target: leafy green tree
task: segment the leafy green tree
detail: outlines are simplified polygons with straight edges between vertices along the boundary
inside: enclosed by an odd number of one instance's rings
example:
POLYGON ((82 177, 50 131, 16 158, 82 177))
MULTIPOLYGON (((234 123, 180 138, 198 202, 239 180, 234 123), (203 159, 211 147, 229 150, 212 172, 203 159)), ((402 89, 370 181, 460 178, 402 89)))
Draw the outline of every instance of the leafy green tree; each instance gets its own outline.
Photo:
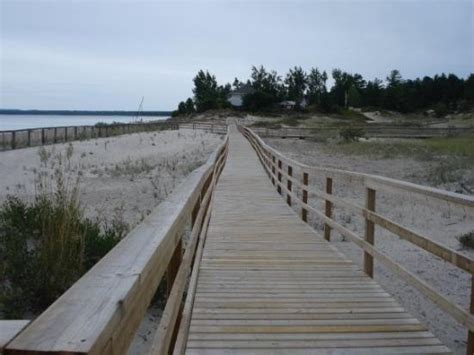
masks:
POLYGON ((185 102, 181 101, 178 106, 178 114, 182 115, 187 113, 186 106, 185 102))
POLYGON ((202 112, 207 110, 214 109, 218 108, 218 101, 219 93, 216 78, 214 75, 212 75, 207 71, 200 70, 193 80, 194 84, 194 88, 193 90, 194 96, 194 100, 196 107, 196 112, 202 112))
POLYGON ((237 77, 235 77, 233 82, 232 86, 234 90, 239 88, 242 83, 241 83, 237 77))
POLYGON ((404 111, 403 94, 403 80, 401 75, 398 70, 392 70, 388 77, 386 78, 387 84, 387 88, 386 88, 384 104, 386 108, 398 111, 404 111))
POLYGON ((474 105, 474 74, 470 74, 470 76, 465 80, 464 85, 464 90, 463 97, 466 101, 472 105, 474 105))
POLYGON ((309 73, 307 78, 308 84, 308 95, 310 104, 315 104, 320 105, 322 100, 322 96, 327 92, 326 86, 326 82, 328 78, 327 74, 324 70, 322 73, 316 68, 312 68, 309 73))
POLYGON ((302 100, 303 100, 304 96, 307 86, 308 81, 307 76, 303 69, 295 66, 292 70, 291 68, 286 76, 285 83, 287 86, 288 98, 295 101, 298 107, 302 100))
POLYGON ((331 91, 334 101, 335 105, 347 107, 348 105, 348 95, 349 89, 353 86, 357 91, 361 92, 364 88, 366 83, 362 76, 359 74, 350 74, 339 69, 334 69, 332 73, 333 78, 335 83, 331 91))
POLYGON ((372 106, 374 107, 382 105, 383 91, 384 89, 382 80, 376 78, 372 81, 368 81, 365 89, 362 95, 362 101, 364 106, 372 106))
POLYGON ((185 109, 186 113, 190 114, 195 112, 194 102, 193 101, 191 98, 188 98, 185 103, 185 109))
POLYGON ((252 86, 253 92, 244 96, 243 101, 243 107, 248 110, 254 111, 265 110, 270 108, 285 97, 285 89, 280 76, 274 71, 269 72, 262 66, 258 67, 252 66, 250 85, 252 86))
POLYGON ((360 107, 361 105, 361 96, 355 85, 353 85, 349 88, 348 93, 348 105, 354 107, 360 107))

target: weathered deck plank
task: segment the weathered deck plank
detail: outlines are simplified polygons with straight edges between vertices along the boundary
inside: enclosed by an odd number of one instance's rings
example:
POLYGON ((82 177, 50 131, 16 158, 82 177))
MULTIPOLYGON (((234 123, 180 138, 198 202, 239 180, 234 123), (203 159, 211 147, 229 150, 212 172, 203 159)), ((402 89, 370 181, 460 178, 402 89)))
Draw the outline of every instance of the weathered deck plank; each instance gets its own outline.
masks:
POLYGON ((274 190, 250 145, 239 132, 231 132, 228 160, 215 192, 212 214, 200 267, 186 348, 188 354, 281 353, 332 353, 358 353, 362 354, 385 353, 450 353, 417 319, 409 314, 373 280, 297 217, 274 190))

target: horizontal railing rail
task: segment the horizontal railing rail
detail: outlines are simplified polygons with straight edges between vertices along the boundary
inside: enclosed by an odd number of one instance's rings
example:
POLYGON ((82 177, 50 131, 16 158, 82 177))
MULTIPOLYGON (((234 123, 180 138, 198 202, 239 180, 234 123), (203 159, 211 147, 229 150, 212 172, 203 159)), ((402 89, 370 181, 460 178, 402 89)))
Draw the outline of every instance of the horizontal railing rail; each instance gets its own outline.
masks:
POLYGON ((158 331, 153 342, 155 351, 159 353, 166 353, 172 349, 176 332, 180 324, 180 308, 187 279, 190 273, 192 263, 199 259, 195 256, 207 228, 213 189, 225 163, 228 146, 228 139, 210 156, 206 164, 192 172, 188 178, 176 188, 174 193, 157 207, 144 221, 137 226, 113 249, 45 311, 22 330, 5 348, 5 354, 69 353, 80 354, 125 354, 152 299, 165 274, 166 278, 168 299, 158 331), (191 229, 190 240, 183 252, 183 236, 189 224, 191 229))
POLYGON ((180 121, 179 125, 179 129, 188 129, 203 130, 210 133, 221 134, 227 134, 227 125, 225 124, 214 123, 198 122, 185 122, 181 123, 180 121))
POLYGON ((324 236, 329 242, 332 228, 364 250, 363 271, 373 278, 374 258, 410 285, 414 287, 440 308, 468 329, 468 342, 467 351, 470 355, 474 350, 474 260, 420 233, 414 231, 376 212, 376 197, 378 190, 393 193, 408 193, 412 196, 419 196, 439 202, 447 203, 458 207, 467 215, 474 218, 474 197, 450 192, 384 177, 335 169, 309 166, 288 158, 267 144, 249 128, 240 127, 241 131, 253 146, 266 172, 279 193, 286 198, 288 205, 299 208, 303 221, 308 222, 308 216, 311 214, 324 222, 324 236), (379 250, 374 246, 375 230, 376 225, 381 227, 416 246, 469 273, 471 277, 471 290, 470 309, 467 310, 451 301, 426 282, 379 250), (365 188, 365 206, 361 206, 351 201, 333 195, 333 183, 336 178, 350 185, 356 183, 365 188), (340 207, 351 211, 365 219, 365 236, 360 236, 355 232, 336 222, 333 216, 333 207, 340 207), (309 177, 315 174, 325 179, 325 192, 309 186, 309 177), (320 211, 307 203, 310 193, 324 201, 325 207, 324 211, 320 211), (295 175, 296 169, 300 174, 299 180, 295 175))
POLYGON ((362 134, 368 138, 430 138, 441 137, 458 136, 468 134, 474 134, 474 127, 458 128, 460 127, 449 127, 445 128, 437 127, 409 127, 389 125, 377 125, 369 124, 367 125, 342 125, 334 126, 328 125, 311 128, 274 128, 252 127, 252 131, 261 137, 290 138, 310 138, 317 137, 322 134, 332 133, 336 134, 342 130, 347 128, 356 129, 360 129, 362 134))

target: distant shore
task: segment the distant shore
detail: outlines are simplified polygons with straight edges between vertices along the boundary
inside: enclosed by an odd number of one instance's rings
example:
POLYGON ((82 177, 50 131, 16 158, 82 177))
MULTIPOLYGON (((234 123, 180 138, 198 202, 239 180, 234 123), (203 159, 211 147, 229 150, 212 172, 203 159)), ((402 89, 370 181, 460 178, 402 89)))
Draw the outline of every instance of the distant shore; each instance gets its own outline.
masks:
POLYGON ((127 111, 115 110, 111 111, 103 110, 39 110, 33 109, 29 110, 17 109, 0 109, 0 115, 56 115, 87 116, 170 116, 172 111, 127 111))

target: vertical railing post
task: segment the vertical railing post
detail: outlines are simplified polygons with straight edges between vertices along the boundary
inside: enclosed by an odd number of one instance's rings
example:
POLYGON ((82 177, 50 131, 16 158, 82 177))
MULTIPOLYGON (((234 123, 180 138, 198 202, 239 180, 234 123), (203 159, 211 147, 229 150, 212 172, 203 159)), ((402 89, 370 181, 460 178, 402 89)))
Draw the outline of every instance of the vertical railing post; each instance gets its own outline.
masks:
POLYGON ((282 162, 279 158, 278 160, 278 175, 277 173, 278 183, 277 190, 280 195, 281 193, 281 185, 280 185, 282 178, 281 170, 282 168, 282 162))
POLYGON ((168 297, 170 293, 175 279, 180 265, 182 260, 183 245, 182 244, 182 239, 181 237, 175 249, 168 265, 167 272, 167 288, 166 292, 167 296, 168 297))
POLYGON ((27 131, 27 146, 30 147, 31 145, 31 131, 29 128, 27 131))
MULTIPOLYGON (((366 217, 365 220, 365 241, 372 245, 374 244, 374 238, 375 226, 373 222, 366 217)), ((375 211, 376 191, 370 188, 367 188, 366 193, 366 208, 370 211, 375 211)), ((373 256, 366 252, 364 252, 364 272, 368 275, 373 278, 373 256)))
POLYGON ((275 177, 274 179, 275 171, 276 171, 275 166, 276 160, 274 155, 272 155, 272 175, 273 173, 272 178, 272 184, 275 185, 275 177))
POLYGON ((74 140, 77 140, 78 136, 78 127, 76 126, 74 126, 74 140))
POLYGON ((12 150, 16 148, 16 132, 14 131, 12 131, 11 138, 11 148, 12 150))
MULTIPOLYGON (((325 203, 325 213, 326 217, 331 218, 332 218, 332 206, 333 208, 331 201, 326 200, 325 203)), ((330 241, 331 233, 331 228, 328 224, 324 224, 324 238, 328 241, 330 241)), ((332 178, 328 177, 326 179, 326 193, 328 194, 332 194, 332 188, 333 182, 332 178)))
MULTIPOLYGON (((467 345, 466 350, 466 355, 470 355, 474 354, 474 332, 470 331, 468 331, 467 345)), ((470 309, 470 315, 474 314, 474 276, 471 276, 471 288, 470 309)))
MULTIPOLYGON (((303 171, 302 178, 302 183, 303 187, 302 194, 302 202, 305 204, 309 203, 308 202, 308 192, 307 188, 309 179, 308 173, 304 172, 303 171)), ((303 206, 302 205, 301 213, 301 217, 304 222, 307 222, 307 217, 308 213, 307 209, 303 206)))
POLYGON ((292 180, 291 182, 292 174, 292 167, 290 166, 288 166, 287 171, 288 175, 287 182, 287 187, 288 191, 287 196, 287 203, 290 207, 292 204, 291 198, 292 184, 292 180))
POLYGON ((43 127, 41 130, 41 144, 44 145, 45 145, 46 141, 45 143, 45 130, 43 127))
POLYGON ((57 127, 54 127, 53 142, 54 144, 57 143, 57 127))

